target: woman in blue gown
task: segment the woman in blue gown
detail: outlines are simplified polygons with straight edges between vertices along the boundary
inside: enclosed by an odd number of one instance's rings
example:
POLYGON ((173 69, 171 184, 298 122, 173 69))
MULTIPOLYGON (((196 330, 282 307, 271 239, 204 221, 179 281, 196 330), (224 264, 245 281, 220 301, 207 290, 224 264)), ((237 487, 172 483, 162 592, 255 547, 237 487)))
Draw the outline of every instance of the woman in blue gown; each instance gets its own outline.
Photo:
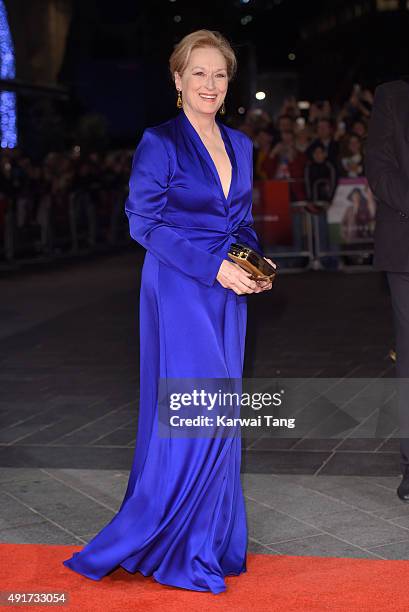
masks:
POLYGON ((185 37, 175 49, 170 59, 170 66, 183 106, 177 117, 145 130, 134 155, 129 194, 125 207, 132 237, 146 248, 140 292, 140 409, 134 458, 125 497, 117 514, 82 550, 63 562, 66 567, 97 581, 119 566, 134 574, 137 570, 161 583, 194 590, 218 593, 226 590, 225 576, 246 572, 247 528, 244 501, 240 478, 241 436, 181 438, 158 436, 158 380, 164 378, 208 378, 241 379, 243 368, 246 322, 247 294, 269 290, 272 283, 251 281, 247 273, 226 257, 231 242, 244 242, 261 253, 262 249, 252 225, 252 142, 245 134, 226 126, 215 117, 224 100, 228 83, 235 70, 235 56, 229 44, 219 33, 200 30, 185 37))

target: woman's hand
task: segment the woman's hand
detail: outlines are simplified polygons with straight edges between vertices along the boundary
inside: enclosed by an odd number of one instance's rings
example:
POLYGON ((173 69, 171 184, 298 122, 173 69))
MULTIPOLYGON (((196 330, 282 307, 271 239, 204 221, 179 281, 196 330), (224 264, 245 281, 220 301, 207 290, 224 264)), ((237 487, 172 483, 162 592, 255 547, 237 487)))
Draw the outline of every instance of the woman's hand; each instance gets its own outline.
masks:
MULTIPOLYGON (((219 272, 216 278, 225 288, 229 288, 239 295, 249 293, 260 293, 272 289, 272 280, 260 280, 254 281, 250 279, 251 273, 247 272, 236 263, 224 260, 219 268, 219 272)), ((276 264, 270 259, 265 257, 263 258, 275 268, 276 268, 276 264)))
MULTIPOLYGON (((272 289, 272 284, 273 284, 271 280, 259 280, 257 281, 256 281, 260 289, 260 292, 270 290, 272 289)), ((276 265, 271 259, 264 257, 265 260, 271 265, 275 268, 277 267, 276 265)))
POLYGON ((242 269, 238 264, 223 259, 216 278, 223 287, 232 289, 236 294, 240 295, 245 294, 258 293, 264 290, 257 282, 250 279, 251 274, 242 269))

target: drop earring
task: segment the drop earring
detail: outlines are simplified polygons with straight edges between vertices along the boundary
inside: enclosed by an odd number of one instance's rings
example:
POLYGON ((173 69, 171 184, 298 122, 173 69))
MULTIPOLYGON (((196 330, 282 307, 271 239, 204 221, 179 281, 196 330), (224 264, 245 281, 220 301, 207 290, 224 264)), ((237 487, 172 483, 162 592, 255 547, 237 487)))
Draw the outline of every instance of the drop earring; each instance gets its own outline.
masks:
POLYGON ((182 108, 183 105, 181 95, 181 90, 178 90, 177 107, 178 109, 182 108))
POLYGON ((224 115, 226 111, 225 109, 224 100, 219 110, 220 114, 223 115, 224 115))

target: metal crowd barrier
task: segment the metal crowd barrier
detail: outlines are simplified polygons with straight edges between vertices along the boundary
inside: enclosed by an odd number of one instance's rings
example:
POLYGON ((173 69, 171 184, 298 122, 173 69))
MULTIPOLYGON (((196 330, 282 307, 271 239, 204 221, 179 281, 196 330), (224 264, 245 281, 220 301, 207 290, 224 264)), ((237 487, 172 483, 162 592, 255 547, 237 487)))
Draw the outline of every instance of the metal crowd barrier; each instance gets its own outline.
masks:
MULTIPOLYGON (((303 247, 297 250, 293 248, 277 250, 271 245, 265 245, 265 256, 272 258, 279 258, 285 260, 298 260, 305 257, 305 265, 299 265, 291 267, 284 267, 283 272, 289 273, 310 270, 322 270, 326 268, 325 262, 329 260, 336 261, 336 269, 345 272, 356 272, 373 270, 371 259, 373 255, 373 240, 369 239, 365 242, 365 246, 361 248, 344 248, 337 244, 331 244, 329 234, 329 227, 326 218, 326 213, 332 201, 320 199, 319 194, 323 186, 330 190, 329 182, 323 179, 314 183, 312 201, 303 200, 290 202, 289 205, 293 211, 301 211, 294 214, 300 214, 303 221, 302 225, 304 229, 303 236, 303 247), (320 215, 325 215, 326 246, 322 244, 320 233, 320 215), (322 213, 312 213, 307 210, 308 205, 312 203, 317 208, 321 209, 322 213)), ((274 222, 274 215, 254 215, 255 222, 274 222)), ((305 182, 302 179, 288 179, 289 183, 299 181, 305 182)))
MULTIPOLYGON (((312 265, 313 269, 320 270, 324 268, 322 261, 329 257, 338 259, 338 269, 347 272, 351 272, 368 271, 373 269, 372 263, 362 263, 366 260, 371 260, 374 254, 373 241, 371 246, 363 249, 336 248, 324 249, 321 248, 319 232, 319 221, 316 215, 313 215, 313 229, 315 246, 314 251, 314 259, 312 265), (352 263, 348 263, 348 257, 355 261, 352 263)), ((314 205, 326 211, 331 203, 317 200, 314 205)))
POLYGON ((47 261, 68 255, 73 256, 126 246, 131 242, 128 223, 123 207, 125 196, 124 192, 119 192, 114 196, 108 213, 101 212, 97 203, 83 192, 75 192, 70 194, 60 203, 51 196, 39 206, 37 212, 31 215, 31 201, 8 199, 0 199, 0 261, 3 268, 25 263, 47 261))
MULTIPOLYGON (((321 244, 319 228, 319 220, 318 215, 314 215, 313 223, 314 241, 314 257, 313 268, 319 270, 324 267, 322 263, 325 258, 338 258, 338 269, 347 272, 355 272, 372 270, 372 263, 362 263, 371 259, 374 253, 373 244, 373 239, 365 240, 365 248, 340 248, 339 244, 336 246, 331 244, 328 236, 327 243, 329 248, 321 248, 321 244), (353 261, 348 263, 348 257, 353 261)), ((321 208, 324 215, 332 203, 329 201, 319 199, 318 191, 324 184, 328 189, 328 182, 323 179, 314 185, 313 194, 314 204, 317 208, 321 208)))
MULTIPOLYGON (((131 242, 128 226, 128 222, 123 209, 124 193, 116 195, 109 219, 102 219, 98 211, 98 206, 87 193, 79 191, 70 194, 60 203, 50 196, 48 205, 43 206, 34 223, 28 223, 29 213, 24 208, 29 202, 9 200, 0 197, 0 261, 11 263, 53 259, 67 254, 78 255, 100 250, 105 247, 125 246, 131 242)), ((327 244, 322 245, 320 233, 320 215, 308 212, 307 207, 312 202, 305 200, 289 202, 293 214, 299 215, 299 247, 275 249, 272 244, 265 244, 265 255, 273 259, 292 260, 298 263, 290 267, 283 266, 283 272, 299 272, 307 270, 321 270, 325 268, 325 260, 332 258, 338 261, 337 269, 345 272, 371 270, 373 265, 366 262, 373 256, 373 245, 365 245, 365 248, 341 248, 337 245, 331 245, 328 237, 327 244)), ((318 182, 314 185, 313 204, 325 214, 331 202, 319 198, 319 191, 324 185, 325 181, 318 182)), ((255 222, 272 223, 276 220, 273 214, 253 214, 255 222)), ((294 183, 299 179, 291 179, 285 182, 294 183)))
MULTIPOLYGON (((265 246, 265 256, 272 258, 279 258, 285 260, 296 260, 302 258, 306 260, 305 265, 298 265, 286 268, 282 271, 289 273, 295 273, 310 269, 315 269, 315 260, 313 242, 314 244, 313 226, 311 216, 306 210, 307 201, 295 201, 290 203, 291 210, 297 214, 301 215, 302 225, 305 229, 305 247, 298 250, 276 250, 272 249, 270 244, 265 246)), ((268 215, 263 215, 263 221, 269 221, 268 215)))

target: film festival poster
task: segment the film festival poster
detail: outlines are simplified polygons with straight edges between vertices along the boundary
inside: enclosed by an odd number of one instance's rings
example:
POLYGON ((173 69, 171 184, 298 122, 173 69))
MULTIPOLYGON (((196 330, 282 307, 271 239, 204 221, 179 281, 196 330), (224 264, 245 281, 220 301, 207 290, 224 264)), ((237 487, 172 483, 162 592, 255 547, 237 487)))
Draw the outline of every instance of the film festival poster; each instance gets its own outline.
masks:
POLYGON ((356 178, 343 178, 339 180, 332 202, 328 210, 327 216, 329 228, 330 240, 332 244, 337 244, 360 245, 373 243, 373 239, 375 226, 376 202, 365 177, 358 177, 356 178))

